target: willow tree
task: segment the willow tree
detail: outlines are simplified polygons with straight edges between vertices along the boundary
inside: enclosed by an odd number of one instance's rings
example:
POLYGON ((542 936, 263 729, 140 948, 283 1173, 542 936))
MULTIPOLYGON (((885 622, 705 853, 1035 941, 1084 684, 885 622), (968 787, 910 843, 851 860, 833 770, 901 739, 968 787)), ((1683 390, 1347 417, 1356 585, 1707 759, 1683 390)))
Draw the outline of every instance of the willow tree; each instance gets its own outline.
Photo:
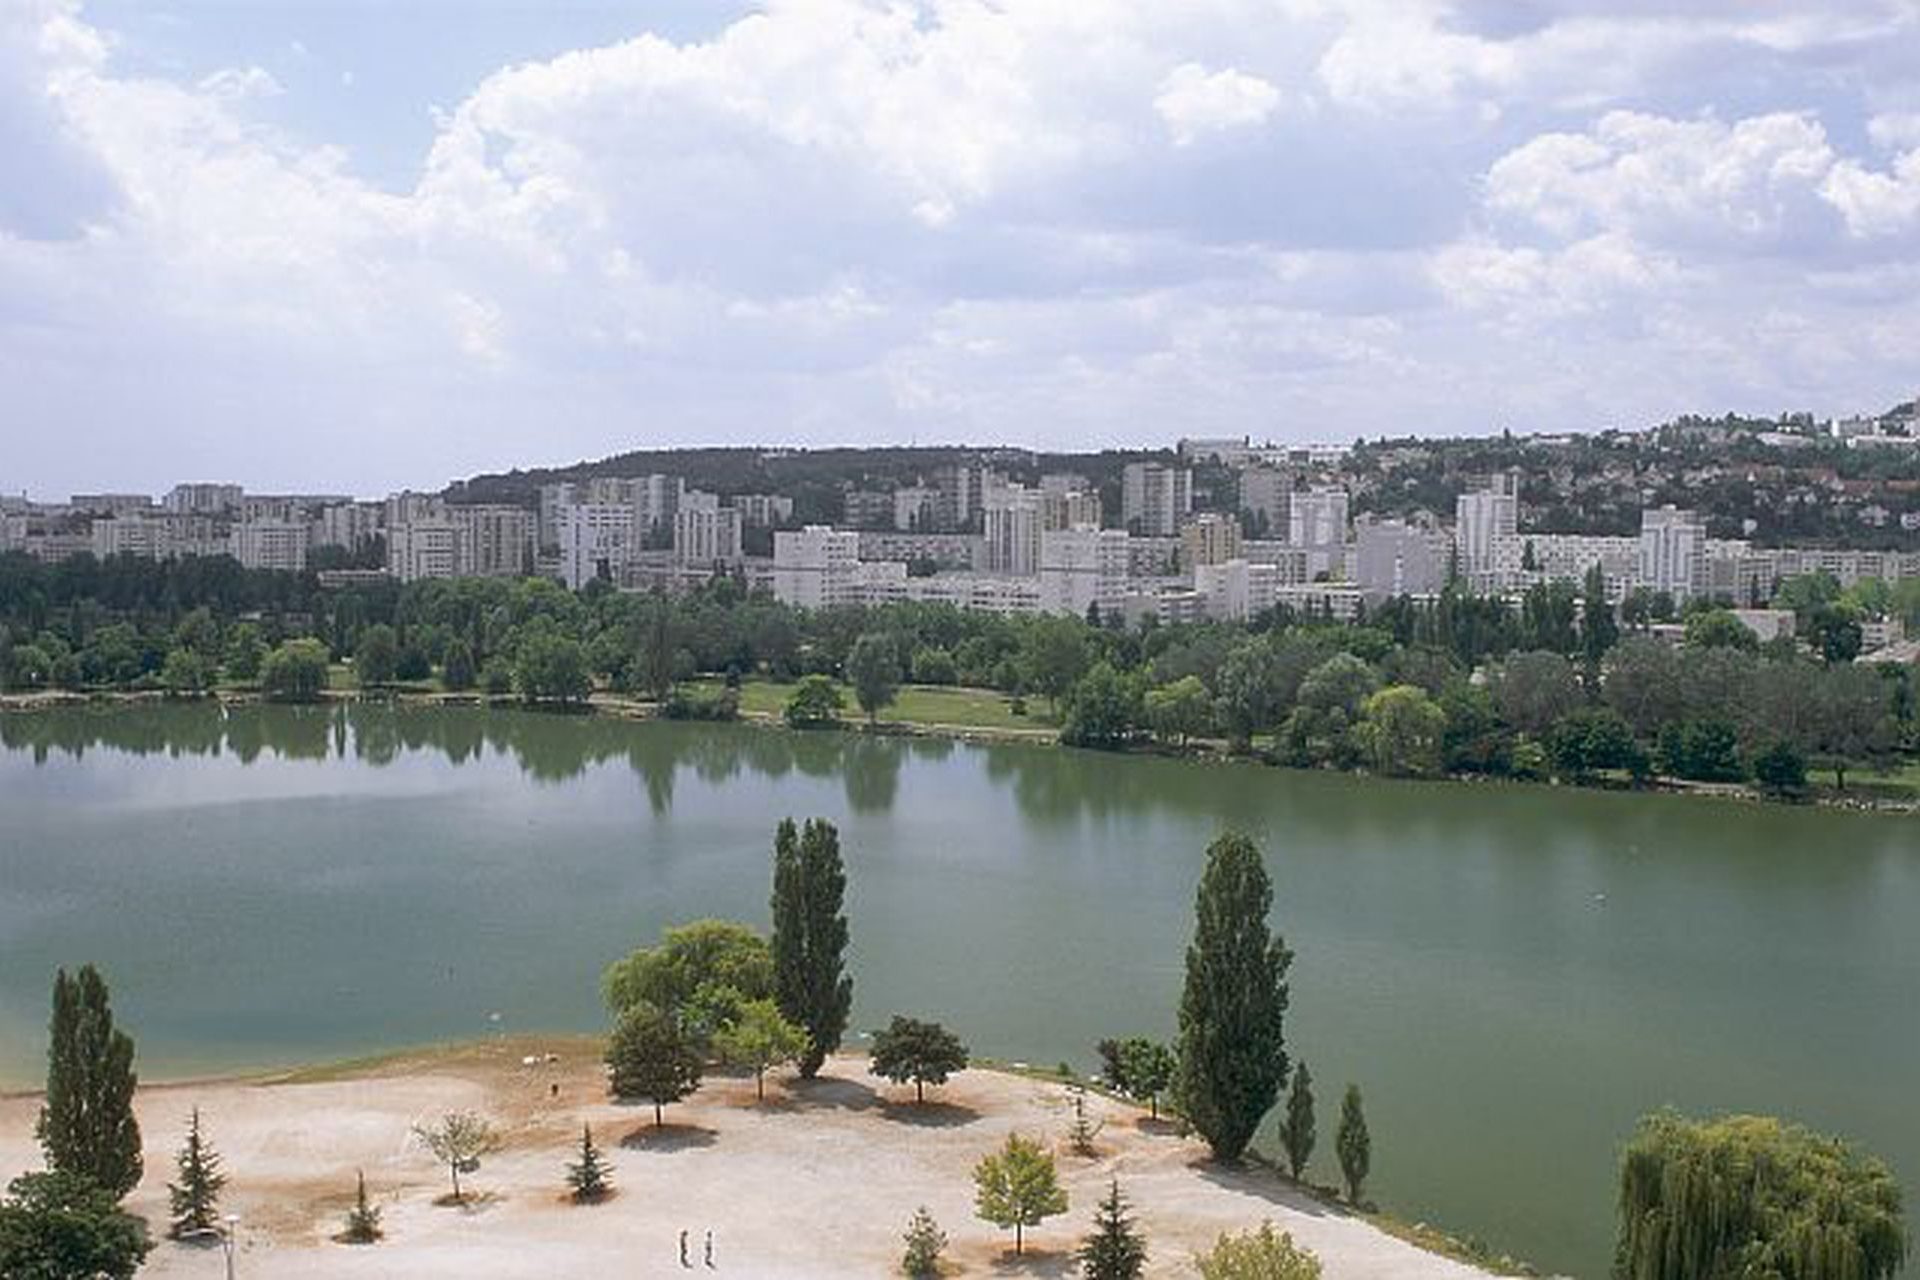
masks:
POLYGON ((1222 1161, 1239 1159, 1286 1081, 1289 1066, 1283 1043, 1283 1021, 1288 1002, 1286 975, 1292 955, 1267 924, 1273 890, 1256 845, 1244 835, 1226 834, 1212 842, 1197 896, 1195 933, 1187 952, 1185 984, 1179 1009, 1178 1070, 1175 1086, 1181 1110, 1222 1161))
POLYGON ((1842 1142, 1769 1117, 1737 1116, 1698 1122, 1667 1111, 1644 1118, 1625 1151, 1620 1173, 1619 1232, 1614 1267, 1615 1280, 1688 1280, 1728 1276, 1791 1276, 1798 1280, 1883 1280, 1899 1271, 1908 1250, 1901 1189, 1885 1165, 1842 1142))

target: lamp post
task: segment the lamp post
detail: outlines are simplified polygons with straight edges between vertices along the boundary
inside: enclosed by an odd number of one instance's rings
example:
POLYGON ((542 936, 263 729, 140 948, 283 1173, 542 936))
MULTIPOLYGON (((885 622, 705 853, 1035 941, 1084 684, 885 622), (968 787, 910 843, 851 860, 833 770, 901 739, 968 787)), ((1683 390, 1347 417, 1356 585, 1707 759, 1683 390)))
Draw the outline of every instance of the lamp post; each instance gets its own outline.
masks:
POLYGON ((225 1229, 221 1237, 225 1260, 226 1280, 235 1280, 235 1268, 234 1259, 237 1242, 237 1231, 240 1221, 236 1214, 227 1214, 224 1220, 225 1229))

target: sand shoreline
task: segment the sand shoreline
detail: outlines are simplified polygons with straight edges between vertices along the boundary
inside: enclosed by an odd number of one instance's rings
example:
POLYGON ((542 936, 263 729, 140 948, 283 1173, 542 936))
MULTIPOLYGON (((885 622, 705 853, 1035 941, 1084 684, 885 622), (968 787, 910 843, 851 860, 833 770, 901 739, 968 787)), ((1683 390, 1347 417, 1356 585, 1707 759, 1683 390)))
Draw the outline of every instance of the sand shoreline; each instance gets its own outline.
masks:
MULTIPOLYGON (((743 1276, 892 1275, 906 1218, 924 1202, 950 1237, 953 1274, 1063 1276, 1110 1176, 1120 1178, 1150 1238, 1152 1276, 1191 1276, 1190 1257, 1220 1234, 1271 1220, 1322 1255, 1328 1277, 1459 1280, 1485 1273, 1415 1247, 1307 1195, 1261 1167, 1225 1171, 1204 1162, 1204 1148, 1127 1104, 1090 1094, 1087 1109, 1102 1125, 1095 1157, 1073 1155, 1065 1141, 1071 1101, 1063 1084, 990 1069, 967 1071, 916 1108, 911 1093, 866 1074, 864 1057, 839 1055, 815 1083, 769 1078, 766 1104, 756 1103, 751 1078, 711 1077, 655 1129, 651 1108, 608 1100, 594 1037, 523 1037, 402 1052, 330 1066, 144 1084, 138 1098, 148 1169, 128 1208, 162 1223, 172 1160, 190 1109, 196 1105, 231 1178, 225 1207, 242 1218, 237 1274, 282 1277, 626 1276, 676 1274, 678 1231, 688 1231, 696 1271, 707 1231, 714 1232, 716 1269, 743 1276), (1011 1235, 973 1217, 970 1168, 1014 1130, 1053 1147, 1072 1208, 1028 1233, 1028 1257, 1012 1258, 1011 1235), (468 1179, 476 1200, 465 1209, 436 1206, 448 1176, 408 1134, 411 1125, 453 1109, 478 1109, 498 1126, 505 1146, 468 1179), (613 1161, 616 1197, 592 1208, 566 1203, 562 1176, 584 1121, 613 1161), (386 1217, 387 1241, 359 1248, 333 1243, 359 1169, 386 1217)), ((0 1096, 0 1169, 8 1175, 40 1164, 32 1133, 38 1094, 0 1096)), ((217 1265, 201 1248, 161 1242, 142 1275, 217 1275, 217 1265)))

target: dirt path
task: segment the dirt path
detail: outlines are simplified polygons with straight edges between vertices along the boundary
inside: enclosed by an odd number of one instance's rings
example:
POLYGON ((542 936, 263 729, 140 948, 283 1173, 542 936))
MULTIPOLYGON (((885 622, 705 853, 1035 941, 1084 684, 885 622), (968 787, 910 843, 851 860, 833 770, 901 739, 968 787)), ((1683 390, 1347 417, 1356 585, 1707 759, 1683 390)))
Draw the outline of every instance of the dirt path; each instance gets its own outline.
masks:
MULTIPOLYGON (((666 1127, 654 1129, 651 1109, 610 1103, 592 1046, 576 1041, 511 1041, 401 1058, 333 1076, 173 1085, 143 1090, 138 1103, 146 1144, 147 1177, 128 1205, 158 1224, 165 1219, 167 1182, 188 1111, 195 1104, 231 1178, 225 1209, 242 1217, 237 1274, 283 1280, 675 1276, 680 1231, 687 1231, 692 1271, 702 1273, 705 1232, 713 1231, 716 1271, 744 1277, 882 1276, 897 1266, 903 1224, 924 1203, 949 1235, 956 1274, 1064 1276, 1110 1175, 1119 1177, 1150 1240, 1152 1276, 1192 1276, 1190 1257, 1220 1234, 1270 1219, 1321 1255, 1327 1276, 1433 1280, 1480 1275, 1327 1209, 1263 1172, 1225 1173, 1202 1162, 1202 1149, 1129 1107, 1091 1096, 1088 1111, 1103 1124, 1096 1158, 1075 1157, 1063 1143, 1071 1106, 1062 1086, 990 1071, 968 1071, 917 1108, 910 1095, 865 1074, 863 1058, 837 1058, 813 1084, 769 1083, 766 1104, 756 1104, 751 1080, 711 1078, 691 1100, 668 1108, 666 1127), (1010 1235, 974 1218, 970 1168, 1012 1129, 1043 1139, 1055 1147, 1072 1209, 1029 1233, 1026 1258, 1013 1259, 1010 1235), (507 1145, 465 1181, 478 1198, 466 1209, 436 1206, 448 1177, 408 1135, 409 1125, 461 1107, 483 1111, 504 1133, 507 1145), (563 1168, 586 1121, 611 1156, 618 1195, 597 1207, 575 1207, 563 1201, 563 1168), (330 1241, 351 1198, 357 1168, 384 1211, 388 1239, 376 1247, 346 1247, 330 1241)), ((0 1098, 0 1172, 36 1167, 35 1097, 0 1098)), ((142 1275, 213 1278, 222 1273, 217 1254, 162 1242, 142 1275)))

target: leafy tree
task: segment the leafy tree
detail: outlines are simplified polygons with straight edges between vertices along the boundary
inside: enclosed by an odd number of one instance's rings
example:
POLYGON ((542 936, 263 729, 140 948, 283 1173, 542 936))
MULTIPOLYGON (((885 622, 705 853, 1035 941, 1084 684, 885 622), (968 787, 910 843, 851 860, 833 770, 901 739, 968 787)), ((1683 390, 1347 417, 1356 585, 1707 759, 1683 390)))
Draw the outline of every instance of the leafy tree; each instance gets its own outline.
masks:
POLYGON ((590 1125, 583 1124, 578 1160, 567 1165, 567 1182, 572 1200, 577 1204, 597 1203, 608 1195, 612 1189, 610 1167, 593 1140, 590 1125))
POLYGON ((1510 655, 1498 669, 1491 683, 1495 701, 1504 720, 1520 731, 1539 738, 1554 724, 1580 706, 1584 700, 1577 673, 1561 653, 1539 650, 1510 655))
POLYGON ((118 1197, 81 1174, 57 1171, 25 1174, 9 1184, 7 1197, 0 1201, 0 1276, 25 1280, 131 1280, 152 1247, 142 1221, 118 1209, 118 1197))
POLYGON ((1422 689, 1411 685, 1395 685, 1371 695, 1364 705, 1365 721, 1360 729, 1372 766, 1382 773, 1399 776, 1415 776, 1435 773, 1441 765, 1442 744, 1447 724, 1446 715, 1422 689))
POLYGON ((1556 772, 1567 779, 1584 780, 1603 770, 1625 769, 1638 775, 1645 767, 1646 759, 1626 722, 1610 708, 1580 708, 1564 716, 1552 727, 1544 746, 1556 772))
POLYGON ((1619 639, 1619 628, 1608 597, 1606 576, 1603 568, 1597 561, 1589 569, 1583 581, 1581 611, 1581 647, 1590 668, 1597 669, 1605 655, 1619 639))
POLYGON ((530 703, 577 704, 586 701, 591 692, 592 685, 585 649, 576 639, 549 631, 538 631, 522 640, 517 653, 514 668, 514 684, 523 699, 530 703))
POLYGON ((213 686, 214 674, 212 666, 198 651, 186 648, 176 648, 169 652, 161 668, 161 682, 168 693, 177 697, 196 697, 204 694, 213 686))
POLYGON ((1057 717, 1062 699, 1078 684, 1089 665, 1086 625, 1074 619, 1048 616, 1037 619, 1027 628, 1021 647, 1019 666, 1026 687, 1048 698, 1050 707, 1057 717))
POLYGON ((1687 704, 1687 684, 1679 657, 1667 643, 1645 636, 1630 636, 1609 653, 1604 668, 1602 695, 1605 703, 1619 713, 1639 736, 1653 737, 1664 724, 1684 716, 1687 704))
POLYGON ((3 674, 5 687, 9 689, 35 689, 43 687, 53 680, 54 662, 45 649, 35 644, 21 644, 12 649, 10 662, 3 674))
POLYGON ((1751 653, 1759 650, 1759 636, 1729 610, 1723 609, 1709 609, 1694 613, 1685 621, 1684 642, 1688 648, 1697 649, 1727 648, 1751 653))
POLYGON ((1282 695, 1275 653, 1263 637, 1251 637, 1233 646, 1215 674, 1216 718, 1234 750, 1247 750, 1254 735, 1271 728, 1278 715, 1282 695))
POLYGON ((947 1244, 947 1237, 939 1227, 924 1204, 915 1211, 904 1234, 905 1251, 901 1269, 903 1274, 916 1280, 927 1280, 940 1274, 940 1258, 947 1244))
POLYGON ((317 701, 327 686, 329 657, 326 647, 316 639, 305 637, 284 642, 267 655, 260 668, 260 679, 264 696, 272 702, 301 703, 317 701))
POLYGON ((939 1023, 895 1015, 887 1028, 877 1033, 874 1038, 870 1070, 896 1084, 914 1083, 917 1103, 923 1102, 925 1083, 945 1084, 951 1073, 967 1068, 969 1055, 966 1045, 939 1023))
POLYGON ((225 665, 228 675, 238 681, 252 681, 258 677, 267 653, 258 626, 250 622, 242 622, 229 635, 225 657, 225 665))
POLYGON ((1307 1166, 1316 1143, 1314 1099, 1311 1089, 1311 1077, 1307 1064, 1302 1061, 1295 1065, 1286 1102, 1284 1119, 1280 1123, 1279 1137, 1288 1162, 1290 1176, 1296 1181, 1300 1179, 1307 1166))
POLYGON ((643 1002, 628 1006, 617 1018, 606 1053, 612 1091, 621 1100, 644 1099, 653 1102, 657 1126, 663 1122, 663 1105, 679 1101, 699 1088, 703 1066, 698 1045, 672 1014, 643 1002))
POLYGON ((1224 834, 1212 843, 1197 895, 1195 933, 1186 955, 1186 977, 1179 1010, 1178 1075, 1176 1086, 1183 1113, 1209 1144, 1217 1160, 1234 1161, 1240 1157, 1286 1079, 1288 1068, 1282 1028, 1288 1001, 1286 973, 1292 957, 1281 938, 1270 933, 1267 921, 1273 890, 1258 849, 1245 835, 1224 834))
POLYGON ((1129 1206, 1115 1179, 1110 1179, 1110 1193, 1098 1205, 1091 1234, 1086 1237, 1076 1255, 1086 1280, 1135 1280, 1143 1274, 1148 1255, 1146 1243, 1128 1210, 1129 1206))
POLYGON ((186 1141, 176 1158, 180 1182, 168 1185, 171 1219, 168 1235, 176 1240, 203 1235, 216 1229, 219 1196, 228 1179, 220 1170, 220 1159, 203 1137, 199 1111, 196 1106, 192 1111, 186 1141))
POLYGON ((338 1238, 342 1243, 357 1244, 369 1244, 377 1242, 384 1234, 381 1225, 381 1210, 369 1201, 363 1172, 357 1172, 357 1186, 354 1206, 348 1211, 343 1232, 338 1238))
POLYGON ((1512 734, 1500 720, 1491 696, 1486 690, 1459 680, 1449 685, 1442 693, 1439 704, 1447 722, 1440 741, 1443 767, 1448 771, 1501 776, 1511 772, 1514 747, 1512 734))
POLYGON ((1881 1280, 1899 1271, 1909 1248, 1901 1189, 1885 1165, 1841 1142, 1768 1117, 1736 1116, 1701 1122, 1663 1111, 1643 1119, 1625 1151, 1620 1171, 1619 1230, 1613 1274, 1620 1280, 1676 1280, 1728 1276, 1791 1276, 1798 1280, 1881 1280))
POLYGON ((910 665, 911 677, 915 683, 927 685, 952 685, 958 682, 958 670, 952 653, 944 647, 922 646, 914 652, 910 665))
POLYGON ((1813 610, 1806 628, 1808 637, 1826 662, 1831 665, 1850 663, 1859 655, 1863 646, 1863 630, 1855 610, 1845 606, 1822 606, 1813 610))
POLYGON ((464 640, 456 638, 448 643, 443 659, 441 680, 444 687, 451 691, 464 691, 474 687, 478 678, 472 646, 464 640))
POLYGON ((137 1081, 133 1067, 134 1045, 128 1034, 115 1028, 107 985, 93 966, 87 964, 71 979, 63 969, 57 972, 53 989, 47 1088, 36 1130, 51 1170, 82 1176, 118 1200, 138 1185, 143 1171, 140 1132, 131 1106, 137 1081))
POLYGON ((846 673, 858 703, 872 724, 880 710, 894 701, 898 691, 900 675, 898 654, 890 637, 875 633, 863 634, 854 644, 846 660, 846 673))
POLYGON ((845 704, 841 691, 831 680, 822 675, 809 675, 802 679, 785 705, 783 712, 784 719, 790 727, 803 728, 828 726, 838 723, 840 713, 845 704))
POLYGON ((843 973, 848 927, 843 908, 846 880, 836 827, 823 820, 809 820, 801 831, 788 818, 781 823, 775 835, 771 941, 775 997, 783 1015, 807 1030, 809 1045, 798 1063, 801 1077, 811 1079, 842 1039, 851 1005, 852 979, 843 973))
POLYGON ((397 636, 392 627, 382 624, 374 624, 364 629, 358 637, 354 651, 354 667, 357 680, 362 687, 377 687, 391 683, 396 675, 400 648, 397 636))
POLYGON ((774 990, 773 956, 768 942, 747 925, 731 921, 704 919, 664 929, 658 946, 639 949, 608 967, 602 978, 602 991, 610 1011, 616 1014, 641 1001, 676 1015, 694 1003, 703 990, 729 989, 741 1002, 769 998, 774 990))
POLYGON ((1664 726, 1660 734, 1657 753, 1659 766, 1666 773, 1689 780, 1718 782, 1736 782, 1745 779, 1746 768, 1739 751, 1738 735, 1733 726, 1718 720, 1696 720, 1664 726))
POLYGON ((1341 1119, 1336 1136, 1336 1148, 1350 1203, 1358 1205, 1361 1201, 1365 1181, 1370 1172, 1371 1158, 1370 1138, 1363 1110, 1362 1096, 1358 1086, 1350 1083, 1343 1098, 1341 1119))
POLYGON ((1793 745, 1785 741, 1776 741, 1760 751, 1753 757, 1753 772, 1755 781, 1762 793, 1774 799, 1795 800, 1804 798, 1808 790, 1806 760, 1793 745))
POLYGON ((1095 664, 1073 688, 1060 738, 1065 745, 1115 750, 1131 741, 1144 715, 1138 686, 1132 677, 1120 673, 1109 663, 1103 661, 1095 664))
POLYGON ((757 1097, 764 1100, 764 1074, 771 1067, 797 1060, 806 1052, 809 1042, 805 1029, 784 1017, 773 999, 757 999, 743 1003, 733 1024, 718 1031, 713 1041, 722 1061, 729 1065, 753 1070, 755 1076, 757 1097))
POLYGON ((1172 683, 1147 691, 1144 701, 1144 713, 1147 724, 1156 736, 1184 747, 1190 738, 1205 733, 1211 726, 1212 699, 1204 683, 1197 675, 1187 675, 1172 683))
POLYGON ((1158 1099, 1174 1082, 1178 1061, 1173 1051, 1165 1045, 1142 1038, 1131 1038, 1120 1047, 1120 1059, 1124 1082, 1116 1085, 1132 1097, 1149 1101, 1151 1116, 1158 1119, 1158 1099))
POLYGON ((477 1170, 481 1157, 498 1149, 501 1141, 492 1126, 476 1113, 468 1111, 446 1113, 434 1126, 414 1125, 412 1132, 438 1160, 449 1168, 452 1184, 452 1200, 459 1203, 463 1198, 459 1174, 477 1170))
POLYGON ((1037 1144, 1017 1133, 1009 1134, 1001 1151, 984 1156, 974 1170, 977 1217, 1004 1229, 1010 1227, 1016 1231, 1016 1255, 1023 1253, 1024 1229, 1037 1226, 1047 1217, 1068 1211, 1068 1194, 1058 1183, 1054 1159, 1037 1144))
POLYGON ((1855 764, 1878 764, 1892 757, 1898 741, 1898 728, 1891 715, 1890 685, 1871 668, 1849 664, 1829 668, 1818 676, 1813 707, 1812 744, 1815 754, 1834 771, 1837 788, 1845 790, 1847 768, 1855 764))
POLYGON ((1202 1280, 1320 1280, 1322 1269, 1318 1258, 1308 1250, 1294 1244, 1289 1234, 1276 1233, 1271 1222, 1264 1222, 1259 1229, 1235 1236, 1221 1235, 1211 1251, 1195 1259, 1202 1280))

